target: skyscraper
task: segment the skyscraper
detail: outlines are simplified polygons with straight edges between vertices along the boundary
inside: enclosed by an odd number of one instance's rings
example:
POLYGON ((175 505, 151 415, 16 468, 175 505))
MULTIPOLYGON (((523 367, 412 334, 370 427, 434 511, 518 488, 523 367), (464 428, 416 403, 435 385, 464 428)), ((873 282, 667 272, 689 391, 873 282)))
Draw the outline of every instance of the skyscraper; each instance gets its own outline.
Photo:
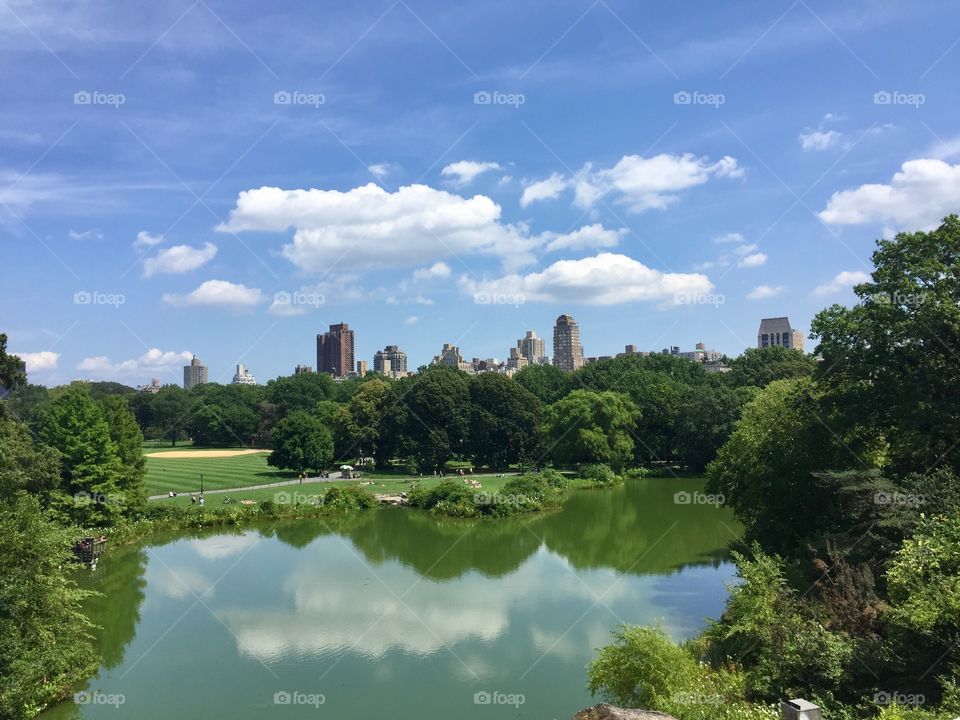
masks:
POLYGON ((791 327, 788 317, 762 318, 758 334, 758 348, 778 346, 795 349, 802 352, 804 348, 804 337, 802 332, 791 327))
POLYGON ((580 342, 579 327, 571 315, 561 315, 557 319, 554 329, 553 350, 553 365, 564 371, 574 371, 583 365, 583 350, 580 342))
POLYGON ((355 367, 354 353, 355 345, 354 331, 350 330, 346 323, 331 324, 327 333, 317 335, 317 372, 326 372, 338 378, 346 377, 355 367))
POLYGON ((387 345, 384 350, 378 350, 374 356, 374 370, 379 373, 388 374, 392 372, 397 373, 406 373, 408 364, 407 354, 395 345, 387 345))
POLYGON ((546 353, 545 340, 538 337, 535 331, 527 331, 525 337, 517 341, 517 354, 526 360, 526 364, 530 365, 539 364, 547 364, 549 361, 546 353))
POLYGON ((202 364, 200 360, 194 355, 189 365, 183 367, 183 388, 188 389, 200 384, 204 384, 208 382, 208 368, 202 364))

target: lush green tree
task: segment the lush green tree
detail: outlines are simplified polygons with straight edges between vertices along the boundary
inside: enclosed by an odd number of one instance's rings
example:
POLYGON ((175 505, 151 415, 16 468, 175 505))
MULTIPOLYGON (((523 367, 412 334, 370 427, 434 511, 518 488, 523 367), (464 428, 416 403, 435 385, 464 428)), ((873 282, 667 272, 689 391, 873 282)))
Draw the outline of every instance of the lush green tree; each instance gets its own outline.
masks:
POLYGON ((388 459, 384 452, 385 446, 381 446, 381 426, 390 393, 389 382, 376 378, 363 383, 344 406, 338 409, 336 423, 343 434, 341 440, 349 449, 341 450, 353 456, 375 457, 378 465, 385 465, 388 459))
POLYGON ((4 333, 0 333, 0 390, 7 391, 13 391, 26 383, 26 373, 22 359, 15 355, 8 354, 7 349, 7 335, 4 333))
POLYGON ((58 450, 62 459, 62 480, 60 486, 65 493, 73 498, 64 508, 76 521, 93 523, 107 522, 130 506, 142 502, 134 483, 128 484, 116 443, 111 439, 109 426, 102 410, 81 384, 68 388, 62 395, 52 402, 40 421, 39 436, 42 442, 58 450))
POLYGON ((336 384, 327 373, 302 373, 289 376, 277 378, 268 382, 265 389, 265 397, 271 403, 277 406, 281 417, 296 410, 311 411, 319 401, 334 399, 336 392, 336 384))
POLYGON ((128 399, 119 395, 109 395, 102 398, 99 403, 108 427, 111 440, 115 443, 119 457, 123 465, 123 475, 119 484, 132 504, 140 504, 138 500, 145 501, 146 460, 143 454, 143 435, 130 408, 128 399))
POLYGON ((887 573, 891 607, 888 617, 899 631, 899 645, 908 662, 908 667, 938 669, 927 673, 929 679, 949 673, 951 666, 955 673, 960 659, 960 518, 941 515, 925 519, 916 533, 903 544, 887 573))
POLYGON ((50 521, 42 512, 37 498, 21 493, 14 501, 0 503, 0 535, 4 540, 4 550, 0 555, 0 698, 0 716, 14 720, 33 718, 45 706, 66 696, 75 684, 87 679, 98 667, 98 657, 89 640, 92 625, 79 608, 87 593, 78 589, 62 568, 72 560, 70 550, 75 539, 75 532, 50 521))
POLYGON ((820 338, 816 351, 823 359, 817 374, 819 390, 845 426, 866 426, 879 429, 889 444, 887 463, 898 475, 923 470, 943 463, 960 470, 960 452, 954 451, 960 437, 960 394, 952 390, 960 386, 960 365, 957 361, 960 335, 960 217, 951 214, 935 231, 897 234, 893 240, 878 240, 871 281, 853 288, 860 301, 852 309, 834 305, 815 316, 811 331, 820 338))
POLYGON ((6 407, 15 418, 28 424, 34 426, 41 410, 49 401, 49 394, 46 387, 27 383, 21 386, 15 391, 6 396, 4 403, 6 407))
POLYGON ((149 428, 149 436, 163 438, 170 441, 173 447, 178 440, 186 439, 186 432, 194 404, 193 400, 185 390, 175 385, 168 385, 162 387, 153 397, 151 404, 151 413, 153 425, 149 428))
POLYGON ((26 425, 4 416, 3 408, 0 404, 0 502, 11 502, 18 492, 23 491, 39 496, 45 504, 51 494, 60 484, 60 458, 57 452, 51 448, 34 442, 26 425))
POLYGON ((731 372, 726 377, 738 386, 749 386, 764 387, 773 381, 812 376, 817 367, 817 362, 813 357, 795 349, 773 346, 764 348, 749 348, 739 356, 730 361, 731 372))
POLYGON ((330 431, 318 419, 303 411, 293 411, 277 424, 272 435, 273 451, 268 458, 270 466, 303 472, 307 470, 318 472, 324 469, 332 462, 334 455, 333 441, 330 431))
POLYGON ((514 377, 515 382, 535 396, 544 404, 552 404, 565 395, 574 387, 571 383, 571 375, 552 365, 530 365, 520 370, 514 377))
POLYGON ((624 395, 609 391, 599 392, 576 390, 552 405, 545 411, 545 434, 551 447, 550 453, 556 462, 562 465, 573 465, 581 463, 601 463, 619 469, 632 459, 634 450, 633 434, 640 416, 639 409, 624 395))
POLYGON ((433 365, 424 369, 406 383, 397 383, 399 393, 391 422, 400 422, 401 447, 406 450, 403 455, 414 455, 421 470, 442 469, 450 458, 466 453, 469 424, 469 384, 467 375, 458 369, 437 365, 433 365))
POLYGON ((746 406, 729 439, 708 467, 709 492, 722 495, 746 527, 748 539, 759 540, 766 549, 787 554, 805 546, 810 539, 812 521, 829 501, 831 493, 813 474, 831 469, 846 469, 860 466, 860 454, 828 425, 813 397, 810 378, 776 381, 767 386, 746 406))
POLYGON ((508 377, 495 373, 482 373, 470 379, 470 412, 469 445, 475 464, 502 470, 512 464, 520 463, 524 464, 539 458, 542 451, 538 436, 538 428, 541 412, 541 403, 535 395, 508 377))
POLYGON ((677 456, 680 462, 696 471, 703 471, 729 437, 747 402, 751 400, 756 391, 751 388, 732 388, 718 384, 707 384, 694 390, 680 402, 674 425, 677 456))

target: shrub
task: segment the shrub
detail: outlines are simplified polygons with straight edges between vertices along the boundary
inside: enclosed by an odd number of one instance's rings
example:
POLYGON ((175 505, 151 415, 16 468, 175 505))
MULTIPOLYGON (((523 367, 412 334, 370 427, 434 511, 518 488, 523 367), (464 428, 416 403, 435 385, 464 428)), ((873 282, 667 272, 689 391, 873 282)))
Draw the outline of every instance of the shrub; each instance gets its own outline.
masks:
POLYGON ((334 510, 348 510, 352 511, 374 507, 377 501, 368 491, 356 486, 340 486, 334 485, 328 489, 324 497, 323 506, 334 510))
POLYGON ((546 468, 541 470, 538 474, 547 484, 556 489, 565 489, 569 484, 569 479, 560 472, 552 468, 546 468))
POLYGON ((579 473, 580 478, 587 480, 598 486, 611 486, 616 484, 622 480, 613 471, 609 466, 602 464, 590 464, 582 466, 579 473))

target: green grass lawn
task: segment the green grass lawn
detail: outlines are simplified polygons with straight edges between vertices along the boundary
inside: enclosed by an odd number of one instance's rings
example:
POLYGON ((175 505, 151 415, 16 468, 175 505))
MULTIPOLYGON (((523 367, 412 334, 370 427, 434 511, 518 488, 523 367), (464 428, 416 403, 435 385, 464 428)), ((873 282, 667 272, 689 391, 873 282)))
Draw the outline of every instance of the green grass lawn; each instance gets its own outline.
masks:
MULTIPOLYGON (((331 485, 358 485, 360 480, 346 480, 329 483, 309 483, 251 490, 240 490, 236 492, 206 495, 207 507, 215 507, 223 504, 224 497, 228 496, 237 500, 251 499, 258 502, 267 499, 277 501, 277 493, 285 493, 288 499, 295 494, 308 497, 312 495, 323 494, 331 485)), ((412 486, 408 483, 409 477, 393 477, 375 480, 375 485, 365 485, 363 488, 374 494, 408 492, 412 486)), ((481 476, 475 476, 482 484, 481 492, 498 492, 511 477, 481 476)), ((167 498, 157 500, 152 502, 168 503, 183 506, 190 506, 189 494, 183 494, 171 499, 167 498)), ((431 477, 421 480, 422 487, 431 487, 441 480, 431 477)), ((211 459, 206 462, 221 462, 221 459, 211 459)), ((205 472, 204 486, 207 487, 205 472)), ((219 487, 233 487, 227 484, 219 487)))
MULTIPOLYGON (((199 490, 202 472, 204 489, 215 489, 248 486, 295 479, 297 473, 290 471, 282 471, 267 465, 267 453, 221 458, 169 458, 147 457, 146 487, 148 496, 172 491, 186 492, 199 490)), ((177 447, 170 450, 188 450, 177 447)))

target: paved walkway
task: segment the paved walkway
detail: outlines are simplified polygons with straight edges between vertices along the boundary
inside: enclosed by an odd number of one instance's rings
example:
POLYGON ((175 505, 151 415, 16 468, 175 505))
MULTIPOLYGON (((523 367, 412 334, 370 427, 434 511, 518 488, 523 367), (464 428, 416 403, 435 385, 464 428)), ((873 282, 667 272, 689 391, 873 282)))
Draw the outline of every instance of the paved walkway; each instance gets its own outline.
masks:
MULTIPOLYGON (((240 493, 245 491, 295 485, 301 485, 299 478, 287 481, 244 486, 240 487, 205 490, 204 494, 240 493)), ((344 480, 338 476, 326 478, 310 477, 303 479, 303 485, 321 483, 327 483, 344 480)), ((509 472, 505 473, 492 473, 469 475, 465 477, 479 479, 492 477, 520 475, 516 472, 509 472)), ((156 500, 169 498, 169 494, 149 495, 147 500, 156 500)), ((375 483, 389 478, 369 478, 362 476, 354 480, 373 480, 375 483)), ((179 496, 192 493, 199 494, 198 490, 178 491, 179 496)), ((457 479, 457 475, 446 475, 444 479, 457 479)), ((426 479, 427 476, 416 478, 408 476, 401 476, 408 479, 426 479)))
MULTIPOLYGON (((304 484, 327 483, 342 479, 338 477, 323 478, 317 477, 305 478, 301 484, 299 479, 231 488, 225 488, 204 490, 204 495, 247 491, 252 490, 304 484)), ((155 500, 169 498, 167 493, 149 496, 147 500, 155 500)), ((186 495, 191 493, 199 494, 199 490, 193 490, 191 491, 179 491, 178 495, 186 495)))

